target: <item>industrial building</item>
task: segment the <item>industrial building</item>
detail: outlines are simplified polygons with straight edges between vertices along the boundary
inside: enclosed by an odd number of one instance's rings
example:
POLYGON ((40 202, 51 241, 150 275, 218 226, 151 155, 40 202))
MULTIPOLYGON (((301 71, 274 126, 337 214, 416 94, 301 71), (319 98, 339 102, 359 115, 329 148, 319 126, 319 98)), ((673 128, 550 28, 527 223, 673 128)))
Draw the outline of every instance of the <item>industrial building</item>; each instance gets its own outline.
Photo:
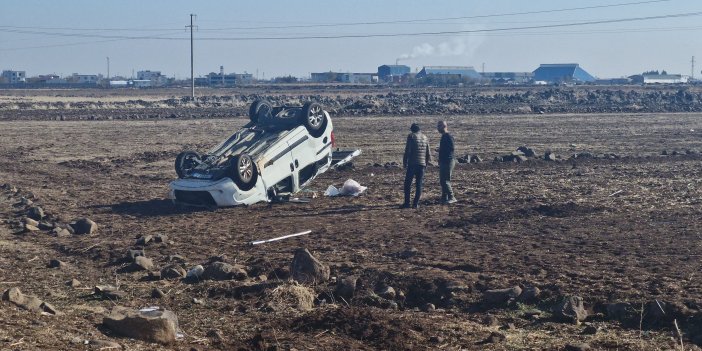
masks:
POLYGON ((483 79, 493 84, 527 84, 531 82, 533 78, 534 74, 531 72, 485 72, 481 73, 483 79))
POLYGON ((311 73, 311 81, 318 83, 341 83, 364 84, 369 84, 374 83, 378 81, 378 75, 374 73, 349 73, 333 72, 329 72, 315 73, 311 73))
POLYGON ((673 84, 688 83, 688 77, 680 74, 644 74, 642 76, 644 84, 673 84))
POLYGON ((595 78, 583 69, 576 63, 570 63, 566 64, 542 64, 533 72, 534 76, 533 78, 535 82, 544 82, 553 84, 558 83, 581 83, 594 82, 595 78))
POLYGON ((220 72, 216 73, 212 72, 203 78, 196 78, 196 83, 199 85, 205 85, 214 87, 221 86, 231 86, 243 84, 249 84, 253 82, 253 75, 248 73, 238 74, 235 73, 225 74, 221 65, 220 68, 220 72))
POLYGON ((402 79, 402 77, 411 72, 410 67, 405 65, 399 65, 382 65, 378 67, 377 72, 378 80, 386 82, 396 82, 402 79))
POLYGON ((463 79, 480 80, 483 78, 473 67, 469 66, 426 66, 415 76, 419 79, 424 78, 431 76, 436 76, 451 77, 463 79))

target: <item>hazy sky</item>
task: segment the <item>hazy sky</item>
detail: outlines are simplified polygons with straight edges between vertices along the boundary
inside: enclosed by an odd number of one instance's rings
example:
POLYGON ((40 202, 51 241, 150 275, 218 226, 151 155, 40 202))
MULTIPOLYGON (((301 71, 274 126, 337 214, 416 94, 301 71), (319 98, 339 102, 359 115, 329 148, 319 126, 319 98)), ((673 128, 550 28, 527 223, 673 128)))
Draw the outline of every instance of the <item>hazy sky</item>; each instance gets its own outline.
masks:
POLYGON ((0 69, 26 70, 28 76, 51 73, 66 75, 73 73, 106 74, 106 57, 110 57, 110 75, 131 76, 133 70, 159 70, 166 75, 184 79, 190 75, 189 33, 185 29, 192 13, 197 14, 195 38, 195 76, 219 71, 220 64, 228 72, 247 72, 267 78, 284 75, 307 76, 312 72, 335 70, 346 72, 375 72, 380 64, 393 64, 399 58, 414 70, 425 65, 470 65, 480 71, 484 62, 486 71, 533 71, 541 63, 580 63, 583 68, 598 77, 619 77, 654 69, 690 75, 690 58, 695 55, 700 62, 695 70, 698 78, 702 69, 702 1, 686 0, 651 1, 623 0, 591 0, 569 1, 541 0, 405 0, 287 1, 259 0, 255 1, 75 0, 0 0, 0 69), (572 26, 568 24, 685 14, 690 16, 572 26), (378 35, 401 34, 391 37, 298 39, 313 36, 378 35), (437 35, 419 35, 419 33, 475 31, 437 35))

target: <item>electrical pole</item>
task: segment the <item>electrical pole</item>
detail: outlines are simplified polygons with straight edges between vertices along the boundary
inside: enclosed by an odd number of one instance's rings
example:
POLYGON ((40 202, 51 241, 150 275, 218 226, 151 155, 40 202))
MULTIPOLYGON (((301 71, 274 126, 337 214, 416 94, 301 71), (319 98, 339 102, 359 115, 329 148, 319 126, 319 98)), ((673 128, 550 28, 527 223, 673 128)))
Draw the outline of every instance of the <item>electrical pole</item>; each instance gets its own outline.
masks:
POLYGON ((194 30, 193 20, 196 15, 194 14, 190 14, 190 25, 185 27, 190 29, 190 45, 191 67, 191 98, 194 102, 195 96, 195 91, 194 86, 195 88, 194 79, 194 65, 193 42, 193 28, 194 30))
POLYGON ((106 57, 107 63, 107 86, 109 89, 110 85, 110 58, 108 57, 106 57))

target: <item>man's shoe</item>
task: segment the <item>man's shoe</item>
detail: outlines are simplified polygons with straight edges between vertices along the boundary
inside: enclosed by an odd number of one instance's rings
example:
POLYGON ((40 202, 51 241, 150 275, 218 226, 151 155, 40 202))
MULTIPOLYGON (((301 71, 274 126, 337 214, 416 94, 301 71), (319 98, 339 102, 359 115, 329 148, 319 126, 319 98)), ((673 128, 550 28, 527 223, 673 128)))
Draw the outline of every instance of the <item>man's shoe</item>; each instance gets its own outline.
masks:
POLYGON ((453 204, 459 201, 455 198, 453 198, 449 199, 447 202, 446 200, 446 204, 453 204))
POLYGON ((419 208, 419 204, 413 204, 412 207, 414 209, 418 209, 419 208))
POLYGON ((406 203, 404 205, 403 203, 400 207, 400 209, 405 209, 410 208, 410 205, 406 203))

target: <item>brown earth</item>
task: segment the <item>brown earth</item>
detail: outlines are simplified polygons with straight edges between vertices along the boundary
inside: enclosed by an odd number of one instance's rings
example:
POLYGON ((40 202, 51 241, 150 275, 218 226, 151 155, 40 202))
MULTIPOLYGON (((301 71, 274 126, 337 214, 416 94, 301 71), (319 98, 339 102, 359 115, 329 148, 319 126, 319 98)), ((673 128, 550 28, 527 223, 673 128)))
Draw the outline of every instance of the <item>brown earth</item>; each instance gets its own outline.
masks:
POLYGON ((15 286, 54 305, 64 316, 43 316, 0 301, 0 350, 62 349, 88 349, 83 340, 112 340, 137 351, 167 348, 116 336, 101 325, 103 313, 116 304, 137 308, 155 305, 176 311, 184 337, 172 349, 226 349, 564 349, 567 344, 588 343, 593 349, 646 350, 672 349, 679 345, 673 320, 681 327, 685 349, 694 349, 702 334, 701 226, 700 164, 702 160, 702 114, 569 114, 481 116, 446 116, 458 145, 458 155, 476 154, 491 162, 457 165, 453 184, 460 202, 451 206, 439 206, 438 170, 429 167, 425 198, 419 210, 400 210, 403 170, 385 163, 398 162, 410 121, 419 121, 433 142, 439 139, 432 127, 438 117, 339 117, 334 119, 336 137, 340 147, 360 146, 364 153, 351 168, 325 173, 303 194, 318 196, 306 204, 291 203, 210 210, 177 207, 165 198, 168 182, 174 178, 173 159, 183 149, 205 150, 246 122, 245 118, 132 121, 18 121, 6 112, 0 127, 0 182, 20 188, 17 194, 5 189, 0 194, 0 272, 0 291, 15 286), (257 278, 226 281, 147 280, 147 272, 126 272, 123 257, 141 235, 168 234, 168 243, 147 243, 145 251, 159 269, 177 262, 168 256, 182 255, 185 270, 212 259, 245 265, 249 276, 267 275, 266 283, 257 278), (334 282, 316 284, 314 309, 281 308, 272 291, 286 281, 294 250, 303 246, 331 268, 331 276, 340 279, 353 275, 359 278, 356 297, 346 300, 334 295, 334 282), (18 222, 27 211, 18 201, 32 195, 54 223, 65 224, 78 217, 89 217, 100 225, 96 235, 55 237, 44 231, 17 233, 18 222), (537 286, 542 294, 535 300, 489 305, 482 300, 484 290, 516 286, 537 286), (581 296, 590 315, 583 324, 564 323, 551 315, 551 307, 567 295, 581 296), (556 163, 533 159, 520 163, 495 163, 490 161, 523 145, 535 148, 539 157, 548 148, 561 157, 556 163), (329 184, 339 185, 351 177, 369 189, 357 198, 328 198, 320 195, 329 184), (128 295, 120 301, 103 300, 92 294, 94 285, 115 284, 128 295), (309 235, 253 247, 246 243, 310 229, 309 235), (634 314, 617 318, 606 310, 611 302, 630 302, 634 314), (391 303, 368 292, 391 286, 398 294, 391 303), (69 264, 63 268, 46 268, 50 258, 69 264), (666 312, 663 316, 648 307, 656 300, 666 312), (156 286, 167 294, 163 299, 150 298, 156 286), (572 154, 587 152, 599 157, 570 159, 572 154), (83 283, 78 288, 65 285, 74 277, 83 283), (437 310, 423 312, 428 302, 437 310), (486 323, 490 315, 498 321, 486 323))

